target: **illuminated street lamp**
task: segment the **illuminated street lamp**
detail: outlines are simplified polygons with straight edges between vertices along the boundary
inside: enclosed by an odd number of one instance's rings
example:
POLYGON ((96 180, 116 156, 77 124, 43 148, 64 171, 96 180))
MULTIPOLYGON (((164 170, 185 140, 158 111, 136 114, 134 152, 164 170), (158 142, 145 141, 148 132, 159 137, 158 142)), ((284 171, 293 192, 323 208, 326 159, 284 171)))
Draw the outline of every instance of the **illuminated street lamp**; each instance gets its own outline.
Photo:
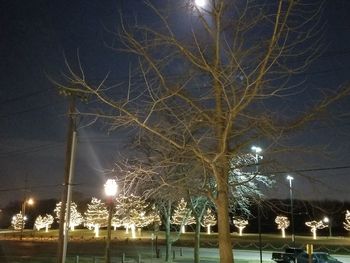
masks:
POLYGON ((32 198, 28 198, 30 199, 25 199, 23 203, 22 204, 21 211, 22 215, 22 219, 20 235, 20 240, 22 240, 23 234, 23 232, 25 224, 26 219, 27 219, 25 215, 26 209, 26 205, 32 206, 34 203, 34 199, 32 198))
POLYGON ((204 8, 207 4, 207 0, 195 0, 194 2, 197 7, 204 8))
POLYGON ((108 213, 107 235, 106 246, 105 257, 105 261, 106 263, 110 263, 110 250, 111 232, 111 226, 112 216, 113 206, 114 202, 113 201, 115 196, 117 192, 117 184, 115 180, 113 179, 108 179, 104 185, 104 187, 105 193, 107 197, 108 213))
MULTIPOLYGON (((260 263, 262 263, 262 245, 261 226, 261 209, 260 204, 261 206, 261 201, 259 197, 259 199, 257 208, 258 212, 258 224, 259 242, 259 249, 260 259, 260 263)), ((258 154, 262 152, 262 148, 257 146, 252 146, 251 149, 255 154, 256 173, 258 173, 259 167, 259 159, 260 159, 264 158, 258 154)))
POLYGON ((257 146, 252 146, 251 149, 254 153, 255 151, 256 157, 261 151, 262 153, 262 148, 257 146))
POLYGON ((332 223, 329 217, 325 216, 323 219, 323 222, 326 223, 329 229, 329 237, 333 236, 332 235, 332 226, 331 222, 332 223))
POLYGON ((293 203, 293 187, 292 182, 294 178, 292 176, 288 175, 286 178, 289 182, 290 197, 291 213, 291 223, 292 237, 293 247, 295 247, 295 242, 294 225, 294 220, 293 203))

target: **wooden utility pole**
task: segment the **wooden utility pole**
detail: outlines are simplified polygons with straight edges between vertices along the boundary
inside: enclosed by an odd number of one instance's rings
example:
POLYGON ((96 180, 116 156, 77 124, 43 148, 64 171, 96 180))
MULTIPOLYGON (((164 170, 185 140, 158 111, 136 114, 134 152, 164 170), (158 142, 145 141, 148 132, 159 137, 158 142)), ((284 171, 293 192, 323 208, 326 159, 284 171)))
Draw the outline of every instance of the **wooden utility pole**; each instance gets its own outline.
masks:
POLYGON ((66 245, 65 238, 65 234, 68 234, 65 230, 66 227, 68 227, 68 223, 67 219, 66 212, 70 208, 70 204, 67 204, 70 186, 72 182, 71 181, 71 176, 73 164, 74 146, 74 141, 76 129, 75 120, 75 97, 74 93, 71 97, 71 99, 68 114, 69 119, 68 124, 67 138, 65 162, 63 188, 61 200, 61 205, 59 223, 59 234, 57 254, 57 263, 65 263, 66 249, 66 245))

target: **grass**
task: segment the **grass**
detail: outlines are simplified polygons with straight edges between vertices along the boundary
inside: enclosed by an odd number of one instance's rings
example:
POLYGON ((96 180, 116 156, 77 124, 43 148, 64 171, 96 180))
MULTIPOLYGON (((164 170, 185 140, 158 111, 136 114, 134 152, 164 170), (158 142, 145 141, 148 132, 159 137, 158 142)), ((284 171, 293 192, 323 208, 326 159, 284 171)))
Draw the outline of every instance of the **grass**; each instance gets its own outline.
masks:
MULTIPOLYGON (((313 244, 317 246, 350 246, 350 238, 348 237, 337 236, 333 237, 324 236, 320 236, 314 241, 311 236, 296 236, 295 238, 297 246, 302 246, 308 244, 313 244)), ((136 239, 131 239, 130 234, 126 234, 124 230, 112 231, 112 240, 116 241, 128 241, 132 242, 135 241, 148 244, 150 243, 152 234, 157 237, 159 245, 160 244, 164 243, 164 232, 160 231, 156 233, 148 231, 143 231, 137 235, 136 239)), ((93 230, 83 229, 77 229, 68 233, 71 241, 95 241, 104 240, 106 236, 106 230, 101 229, 99 237, 95 237, 93 230)), ((47 232, 43 231, 25 230, 23 233, 23 239, 38 241, 42 240, 44 241, 57 240, 58 236, 58 230, 50 230, 47 232)), ((290 244, 291 237, 282 238, 280 235, 274 234, 262 234, 262 244, 270 244, 273 246, 279 247, 290 244)), ((232 236, 232 240, 234 245, 256 244, 258 239, 258 235, 253 233, 247 233, 240 236, 235 233, 232 236)), ((217 247, 218 241, 217 233, 207 234, 202 232, 201 237, 202 246, 207 247, 217 247)), ((191 246, 194 239, 194 232, 188 232, 181 235, 178 244, 187 245, 191 246)), ((0 234, 0 239, 19 239, 20 234, 19 231, 7 231, 0 234)))
MULTIPOLYGON (((93 231, 85 229, 77 229, 69 233, 70 239, 69 248, 71 252, 67 259, 67 263, 76 263, 76 258, 70 255, 80 255, 79 259, 79 263, 95 262, 96 263, 103 262, 104 244, 106 234, 106 230, 101 230, 98 238, 94 237, 93 231), (96 256, 94 262, 92 254, 96 256)), ((21 262, 44 263, 56 262, 54 258, 58 236, 58 230, 41 231, 25 230, 23 234, 23 240, 36 245, 32 247, 38 251, 32 255, 40 255, 43 257, 22 258, 24 257, 13 257, 13 261, 7 262, 21 262), (44 247, 45 254, 42 252, 44 247)), ((119 250, 118 263, 121 257, 122 250, 127 251, 134 256, 141 251, 141 246, 150 249, 152 242, 152 234, 158 237, 153 239, 153 250, 157 242, 158 247, 165 244, 164 232, 157 233, 145 231, 138 235, 136 239, 130 238, 130 234, 126 234, 124 230, 112 231, 112 244, 119 250)), ((313 240, 311 236, 296 236, 296 245, 299 247, 304 247, 308 244, 313 244, 315 251, 323 250, 332 253, 343 254, 350 254, 350 237, 334 237, 320 236, 317 240, 313 240), (328 251, 324 248, 330 249, 328 251)), ((281 251, 287 246, 291 244, 291 239, 289 235, 285 239, 277 234, 262 234, 262 244, 263 250, 281 251)), ((235 232, 232 237, 234 248, 239 249, 251 249, 258 250, 258 235, 253 233, 245 234, 238 236, 235 232)), ((216 233, 208 234, 202 232, 201 237, 202 247, 218 247, 218 237, 216 233)), ((181 235, 179 240, 173 245, 176 247, 193 247, 194 233, 188 232, 181 235)), ((3 239, 7 243, 18 243, 20 233, 15 231, 8 231, 5 233, 0 231, 0 240, 3 239)), ((217 258, 208 256, 208 258, 201 257, 201 263, 209 263, 220 262, 217 258)), ((174 262, 182 262, 187 263, 192 261, 187 257, 181 257, 178 254, 174 262)), ((236 259, 234 263, 260 263, 256 260, 242 260, 236 259)), ((151 253, 141 255, 146 262, 150 262, 151 253)), ((153 263, 164 262, 153 259, 153 263)), ((271 261, 264 261, 264 263, 271 263, 271 261)))

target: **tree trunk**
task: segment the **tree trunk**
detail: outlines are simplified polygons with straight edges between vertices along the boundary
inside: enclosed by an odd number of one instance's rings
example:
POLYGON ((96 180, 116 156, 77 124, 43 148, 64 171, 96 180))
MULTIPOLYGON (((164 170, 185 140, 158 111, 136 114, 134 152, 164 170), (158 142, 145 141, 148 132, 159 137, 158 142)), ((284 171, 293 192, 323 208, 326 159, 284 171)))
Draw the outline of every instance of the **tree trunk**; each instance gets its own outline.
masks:
POLYGON ((219 243, 220 263, 234 263, 233 256, 231 237, 230 231, 229 212, 228 208, 229 206, 228 199, 228 195, 227 180, 225 180, 226 176, 222 173, 220 180, 217 180, 217 186, 218 192, 216 202, 218 221, 218 235, 219 243))
POLYGON ((166 214, 166 220, 165 225, 166 231, 165 235, 166 241, 166 251, 165 262, 172 262, 171 252, 172 246, 171 229, 171 202, 169 201, 166 214))
POLYGON ((200 263, 199 251, 200 247, 200 229, 201 231, 200 218, 198 217, 196 217, 196 221, 195 236, 194 253, 194 263, 200 263))

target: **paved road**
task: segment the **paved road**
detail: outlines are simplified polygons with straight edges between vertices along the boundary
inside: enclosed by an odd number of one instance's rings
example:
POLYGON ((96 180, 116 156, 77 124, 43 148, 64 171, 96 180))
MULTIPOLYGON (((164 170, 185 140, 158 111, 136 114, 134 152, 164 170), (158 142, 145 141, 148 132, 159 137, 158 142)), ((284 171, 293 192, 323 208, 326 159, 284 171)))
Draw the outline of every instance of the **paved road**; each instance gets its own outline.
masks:
MULTIPOLYGON (((52 257, 56 257, 57 243, 55 242, 42 242, 20 241, 0 240, 0 257, 19 256, 29 256, 36 257, 41 256, 52 257)), ((115 262, 120 262, 121 256, 123 252, 130 258, 137 258, 138 253, 142 255, 142 261, 146 263, 152 262, 153 263, 164 262, 163 260, 155 258, 155 255, 151 256, 151 246, 146 246, 138 245, 131 243, 118 243, 112 242, 112 256, 114 256, 116 260, 115 262)), ((105 245, 103 241, 94 242, 70 242, 68 246, 68 252, 70 256, 79 255, 82 257, 90 257, 95 256, 103 258, 105 245)), ((256 263, 260 262, 260 255, 259 251, 234 249, 234 258, 238 261, 248 263, 256 263)), ((188 263, 193 262, 193 248, 187 248, 173 247, 174 254, 171 256, 175 256, 174 262, 188 263)), ((217 248, 201 248, 200 253, 201 263, 210 263, 219 262, 219 254, 217 248)), ((262 258, 264 263, 272 263, 271 259, 272 251, 262 251, 262 258)), ((332 255, 344 263, 350 263, 350 256, 336 255, 332 255)), ((165 250, 164 246, 159 246, 161 253, 164 259, 165 250)))
MULTIPOLYGON (((234 258, 238 260, 250 261, 255 262, 260 262, 260 252, 256 250, 247 250, 235 249, 234 252, 234 258)), ((214 260, 219 258, 219 256, 218 249, 212 248, 201 248, 200 253, 201 258, 211 260, 209 259, 214 260)), ((262 259, 264 263, 271 262, 275 262, 271 260, 271 256, 273 251, 268 251, 266 250, 262 251, 262 259)), ((342 255, 332 254, 332 256, 333 256, 339 260, 344 263, 350 263, 350 255, 342 255)), ((193 249, 191 248, 182 248, 183 258, 192 258, 193 253, 193 249)), ((175 255, 177 259, 180 252, 180 248, 175 248, 176 253, 175 255)), ((183 262, 188 262, 186 261, 180 261, 183 262)), ((215 261, 211 261, 209 262, 213 262, 215 261)), ((190 262, 192 261, 187 261, 190 262)))

